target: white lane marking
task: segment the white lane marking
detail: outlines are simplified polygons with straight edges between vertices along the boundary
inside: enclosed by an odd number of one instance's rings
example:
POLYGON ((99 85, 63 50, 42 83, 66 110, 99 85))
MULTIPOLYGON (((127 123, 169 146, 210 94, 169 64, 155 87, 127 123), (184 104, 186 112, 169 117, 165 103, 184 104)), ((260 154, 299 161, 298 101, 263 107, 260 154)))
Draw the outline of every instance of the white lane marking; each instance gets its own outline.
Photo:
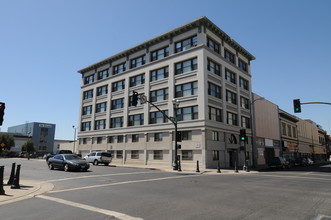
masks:
POLYGON ((101 187, 118 185, 134 183, 148 182, 155 181, 166 180, 171 179, 175 179, 189 177, 197 176, 201 176, 202 175, 191 174, 193 175, 178 176, 166 177, 150 179, 137 180, 127 181, 114 183, 95 185, 82 187, 65 189, 61 190, 50 191, 47 193, 55 193, 71 191, 86 189, 96 188, 101 187))
POLYGON ((61 199, 60 198, 56 198, 43 195, 35 196, 38 198, 44 199, 56 202, 67 205, 83 209, 90 211, 97 212, 106 215, 115 217, 122 220, 144 220, 141 218, 133 217, 122 213, 100 208, 87 205, 70 201, 61 199))
POLYGON ((297 179, 301 179, 316 180, 320 180, 331 181, 331 178, 322 178, 307 176, 301 176, 293 175, 289 176, 277 175, 259 174, 256 176, 262 176, 275 177, 284 178, 297 179))
POLYGON ((108 176, 113 176, 126 175, 143 174, 150 173, 154 173, 152 172, 134 172, 132 173, 122 173, 110 174, 94 175, 85 176, 73 177, 60 179, 56 179, 43 181, 43 183, 53 182, 57 182, 62 181, 78 179, 89 178, 99 177, 108 176))

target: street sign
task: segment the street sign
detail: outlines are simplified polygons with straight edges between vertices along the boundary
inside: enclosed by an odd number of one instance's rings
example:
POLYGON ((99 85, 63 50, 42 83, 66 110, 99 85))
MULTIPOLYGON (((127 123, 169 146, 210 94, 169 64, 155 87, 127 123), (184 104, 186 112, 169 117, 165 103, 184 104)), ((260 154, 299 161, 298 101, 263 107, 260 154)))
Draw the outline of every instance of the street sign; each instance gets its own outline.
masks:
POLYGON ((175 117, 169 117, 172 122, 177 122, 177 118, 175 117))

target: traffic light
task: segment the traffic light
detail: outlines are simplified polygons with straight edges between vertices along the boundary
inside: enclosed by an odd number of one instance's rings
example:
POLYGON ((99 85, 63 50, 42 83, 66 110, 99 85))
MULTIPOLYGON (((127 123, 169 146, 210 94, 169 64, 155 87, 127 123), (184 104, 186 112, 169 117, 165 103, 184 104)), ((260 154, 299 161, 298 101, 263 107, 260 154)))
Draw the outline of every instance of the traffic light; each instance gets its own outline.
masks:
POLYGON ((300 99, 295 99, 293 100, 294 110, 295 113, 300 113, 301 111, 301 104, 300 99))
POLYGON ((177 131, 176 136, 176 138, 177 142, 181 142, 182 138, 182 132, 181 131, 177 131))
POLYGON ((133 90, 132 102, 132 106, 137 106, 138 102, 138 93, 134 91, 133 90))
POLYGON ((240 141, 246 141, 246 129, 240 129, 240 135, 239 138, 240 136, 240 141))
POLYGON ((1 102, 0 103, 0 125, 2 125, 4 118, 5 103, 1 102))

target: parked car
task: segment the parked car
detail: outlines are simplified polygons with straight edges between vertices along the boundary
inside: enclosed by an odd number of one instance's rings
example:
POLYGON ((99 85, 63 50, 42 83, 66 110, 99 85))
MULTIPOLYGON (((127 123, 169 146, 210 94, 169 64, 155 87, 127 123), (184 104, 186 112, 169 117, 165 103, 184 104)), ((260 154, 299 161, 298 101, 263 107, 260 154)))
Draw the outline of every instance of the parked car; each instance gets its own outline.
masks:
POLYGON ((308 162, 307 158, 296 158, 294 161, 294 165, 297 166, 308 166, 308 162))
POLYGON ((290 163, 286 158, 282 157, 275 157, 271 158, 268 164, 269 168, 290 168, 290 163))
POLYGON ((313 165, 314 163, 314 162, 311 158, 307 158, 307 161, 308 165, 313 165))
POLYGON ((72 151, 70 150, 58 150, 54 153, 51 153, 47 154, 45 158, 46 158, 46 162, 48 162, 49 158, 50 158, 58 154, 72 154, 72 151))
POLYGON ((88 170, 90 166, 88 162, 85 160, 74 154, 59 154, 52 157, 51 156, 48 160, 48 166, 50 170, 53 170, 55 168, 62 169, 67 172, 67 171, 74 170, 81 170, 86 171, 88 170))
POLYGON ((112 155, 108 152, 92 152, 83 158, 89 163, 93 163, 93 165, 98 165, 100 163, 106 165, 104 166, 108 166, 111 163, 112 159, 112 155))

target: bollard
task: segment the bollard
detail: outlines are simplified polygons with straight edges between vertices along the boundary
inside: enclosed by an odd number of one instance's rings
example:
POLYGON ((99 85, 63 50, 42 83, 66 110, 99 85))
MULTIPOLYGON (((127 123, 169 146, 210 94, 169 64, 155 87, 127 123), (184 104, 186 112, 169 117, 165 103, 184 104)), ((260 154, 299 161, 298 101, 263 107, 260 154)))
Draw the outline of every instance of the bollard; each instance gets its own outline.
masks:
POLYGON ((5 195, 5 190, 3 188, 3 182, 4 170, 4 166, 0 166, 0 195, 5 195))
POLYGON ((217 173, 221 173, 220 166, 220 160, 218 159, 217 169, 217 173))
POLYGON ((20 169, 21 165, 19 165, 21 164, 17 165, 16 175, 15 176, 13 184, 11 187, 11 189, 20 189, 19 181, 20 179, 20 169))
POLYGON ((199 167, 199 160, 197 160, 196 172, 200 172, 199 167))
POLYGON ((16 163, 12 163, 12 168, 9 180, 8 179, 7 185, 12 185, 14 182, 15 173, 15 169, 16 163))
POLYGON ((178 155, 178 172, 181 172, 182 171, 181 168, 180 155, 178 155))

